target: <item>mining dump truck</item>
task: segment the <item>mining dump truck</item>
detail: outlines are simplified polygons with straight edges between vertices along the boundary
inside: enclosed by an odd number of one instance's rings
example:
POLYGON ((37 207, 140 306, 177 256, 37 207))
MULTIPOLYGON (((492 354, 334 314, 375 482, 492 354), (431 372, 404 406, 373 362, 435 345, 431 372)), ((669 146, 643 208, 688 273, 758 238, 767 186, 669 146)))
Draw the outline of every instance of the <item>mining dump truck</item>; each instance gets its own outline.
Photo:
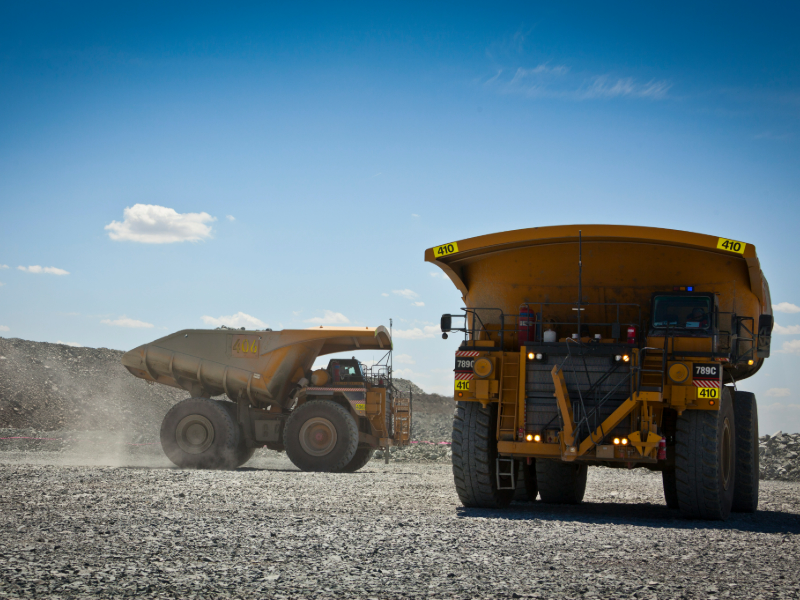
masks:
POLYGON ((468 507, 502 508, 510 502, 518 486, 547 503, 580 503, 584 495, 588 465, 622 468, 642 467, 661 472, 666 503, 688 517, 723 520, 733 511, 754 512, 758 502, 758 428, 756 398, 738 385, 757 372, 769 354, 773 321, 769 289, 753 245, 731 239, 681 231, 635 226, 586 225, 533 228, 486 235, 426 249, 425 260, 441 268, 462 294, 465 306, 460 313, 441 316, 442 337, 457 331, 465 336, 454 357, 454 415, 452 457, 455 483, 461 502, 468 507))
POLYGON ((411 434, 411 392, 403 394, 392 384, 391 333, 383 326, 375 328, 361 327, 318 327, 302 330, 258 331, 223 328, 214 330, 183 330, 124 353, 122 363, 132 374, 147 381, 184 389, 191 397, 173 406, 163 420, 159 437, 166 456, 179 467, 190 468, 233 469, 245 463, 260 446, 284 452, 303 471, 354 472, 368 463, 376 448, 408 445, 411 434), (378 363, 368 367, 355 359, 331 359, 326 369, 310 370, 318 356, 357 350, 376 350, 386 352, 378 363), (231 401, 212 399, 224 395, 231 401))

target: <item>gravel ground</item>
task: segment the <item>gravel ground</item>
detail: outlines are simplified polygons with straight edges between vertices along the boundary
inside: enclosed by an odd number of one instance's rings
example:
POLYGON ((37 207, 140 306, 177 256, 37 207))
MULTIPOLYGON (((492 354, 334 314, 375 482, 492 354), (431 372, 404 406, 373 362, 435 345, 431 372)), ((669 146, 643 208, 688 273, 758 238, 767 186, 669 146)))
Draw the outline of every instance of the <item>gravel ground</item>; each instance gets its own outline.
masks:
POLYGON ((132 446, 114 459, 118 466, 70 466, 94 456, 97 465, 104 461, 95 451, 104 441, 89 439, 68 448, 0 450, 0 598, 46 597, 287 598, 521 598, 797 598, 800 594, 800 577, 795 561, 800 549, 800 483, 763 481, 760 511, 754 515, 735 515, 724 524, 683 520, 663 505, 660 476, 648 472, 591 468, 585 504, 574 507, 516 503, 507 511, 466 510, 457 502, 449 465, 374 461, 353 475, 299 473, 281 454, 260 451, 246 467, 233 472, 183 471, 171 468, 155 446, 132 446))

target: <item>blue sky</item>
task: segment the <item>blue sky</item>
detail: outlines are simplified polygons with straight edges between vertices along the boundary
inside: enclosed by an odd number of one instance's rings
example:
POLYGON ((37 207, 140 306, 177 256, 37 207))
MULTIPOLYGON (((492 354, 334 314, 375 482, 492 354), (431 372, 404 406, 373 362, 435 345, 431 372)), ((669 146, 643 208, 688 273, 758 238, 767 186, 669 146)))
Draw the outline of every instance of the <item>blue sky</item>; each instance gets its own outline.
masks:
MULTIPOLYGON (((126 349, 175 330, 253 318, 273 328, 306 327, 314 323, 393 324, 400 372, 431 391, 449 392, 455 339, 443 341, 432 331, 441 313, 458 310, 461 297, 422 260, 425 247, 474 235, 523 227, 580 222, 652 225, 722 235, 756 245, 776 303, 800 304, 797 276, 800 91, 798 9, 791 5, 695 4, 531 5, 424 4, 262 5, 5 3, 0 24, 0 266, 0 336, 126 349)), ((800 387, 791 376, 800 364, 800 312, 775 314, 785 333, 774 338, 778 351, 746 386, 760 396, 762 431, 800 430, 800 387)))

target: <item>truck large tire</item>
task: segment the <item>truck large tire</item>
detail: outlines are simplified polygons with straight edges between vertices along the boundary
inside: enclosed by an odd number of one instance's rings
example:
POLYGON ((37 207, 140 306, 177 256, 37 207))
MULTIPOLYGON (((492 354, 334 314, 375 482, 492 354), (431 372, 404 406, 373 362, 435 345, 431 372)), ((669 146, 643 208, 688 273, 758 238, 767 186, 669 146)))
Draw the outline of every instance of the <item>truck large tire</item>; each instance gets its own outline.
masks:
POLYGON ((235 421, 220 403, 208 398, 189 398, 173 406, 163 420, 160 433, 162 447, 167 457, 176 465, 183 468, 210 469, 232 469, 237 467, 237 455, 240 442, 240 430, 235 421))
POLYGON ((458 495, 463 505, 469 508, 504 508, 509 505, 514 495, 515 489, 499 490, 497 484, 496 470, 497 448, 496 433, 497 404, 491 404, 485 408, 479 403, 459 401, 455 410, 452 434, 452 465, 455 484, 458 495))
POLYGON ((372 457, 376 449, 369 447, 359 447, 357 450, 352 460, 340 470, 340 472, 347 473, 355 472, 367 465, 372 458, 372 457))
POLYGON ((232 402, 224 401, 217 401, 228 413, 239 429, 240 441, 236 453, 236 467, 242 466, 251 459, 255 452, 255 448, 249 448, 247 445, 246 440, 241 431, 241 425, 238 421, 237 414, 237 405, 232 402))
POLYGON ((335 402, 324 400, 315 400, 306 402, 294 410, 287 420, 284 431, 284 443, 288 457, 299 468, 304 471, 331 472, 341 471, 353 460, 358 448, 358 429, 355 421, 350 412, 335 402))
POLYGON ((759 454, 757 405, 755 395, 749 392, 736 391, 734 395, 734 409, 736 433, 736 446, 734 494, 732 512, 756 512, 758 504, 759 484, 759 454))
POLYGON ((588 471, 588 467, 585 463, 565 462, 554 460, 538 459, 536 463, 536 473, 539 492, 543 503, 562 504, 578 504, 582 502, 585 493, 588 471))
POLYGON ((687 410, 678 418, 676 436, 676 484, 680 511, 685 517, 713 520, 725 520, 731 511, 735 485, 735 444, 736 438, 735 419, 730 389, 723 385, 719 410, 687 410))
POLYGON ((516 488, 513 500, 520 502, 534 502, 538 494, 538 488, 536 476, 535 459, 531 459, 531 464, 528 464, 526 459, 522 459, 515 462, 518 466, 516 477, 516 488))
POLYGON ((666 469, 662 471, 662 481, 664 494, 667 507, 669 509, 675 510, 680 508, 679 503, 677 490, 676 475, 674 468, 670 469, 666 469))

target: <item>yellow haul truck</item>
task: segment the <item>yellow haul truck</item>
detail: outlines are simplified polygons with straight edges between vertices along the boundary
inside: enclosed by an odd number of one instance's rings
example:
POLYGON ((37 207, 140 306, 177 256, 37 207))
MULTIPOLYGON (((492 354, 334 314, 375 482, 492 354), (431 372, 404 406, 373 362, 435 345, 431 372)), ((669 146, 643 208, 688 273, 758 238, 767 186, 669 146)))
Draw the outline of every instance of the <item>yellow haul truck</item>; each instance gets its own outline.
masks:
POLYGON ((459 496, 464 506, 498 508, 508 505, 521 478, 529 498, 552 503, 579 503, 584 495, 588 465, 661 470, 667 505, 689 517, 724 520, 731 511, 755 512, 758 500, 758 427, 755 395, 738 389, 738 382, 756 373, 769 354, 773 320, 768 286, 752 244, 689 232, 634 226, 578 225, 524 229, 466 239, 427 249, 424 258, 442 269, 464 296, 463 314, 442 316, 443 338, 451 331, 463 332, 464 340, 455 354, 455 395, 457 406, 453 427, 453 473, 459 496))
POLYGON ((132 374, 148 381, 185 389, 192 397, 175 405, 164 418, 160 434, 162 447, 169 459, 179 467, 233 469, 245 463, 259 446, 286 452, 291 461, 303 471, 353 472, 367 464, 376 448, 408 445, 411 433, 411 392, 402 395, 392 384, 392 343, 389 331, 384 327, 320 327, 303 330, 249 331, 224 328, 213 330, 184 330, 131 350, 122 356, 122 363, 132 374), (318 356, 357 350, 382 350, 387 352, 377 364, 367 367, 355 359, 332 359, 326 369, 309 370, 318 356), (224 393, 232 402, 211 399, 224 393))

